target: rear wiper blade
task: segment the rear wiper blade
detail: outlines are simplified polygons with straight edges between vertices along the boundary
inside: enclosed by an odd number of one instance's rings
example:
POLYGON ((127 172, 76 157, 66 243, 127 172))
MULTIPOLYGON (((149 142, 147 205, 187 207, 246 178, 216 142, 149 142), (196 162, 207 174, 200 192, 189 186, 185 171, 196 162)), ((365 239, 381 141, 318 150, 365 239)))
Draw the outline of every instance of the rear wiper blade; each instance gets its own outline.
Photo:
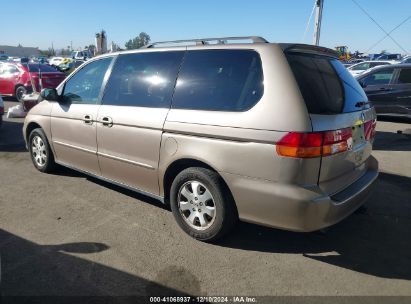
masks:
POLYGON ((367 102, 357 102, 355 105, 355 107, 362 107, 368 104, 369 104, 373 103, 369 101, 367 102))

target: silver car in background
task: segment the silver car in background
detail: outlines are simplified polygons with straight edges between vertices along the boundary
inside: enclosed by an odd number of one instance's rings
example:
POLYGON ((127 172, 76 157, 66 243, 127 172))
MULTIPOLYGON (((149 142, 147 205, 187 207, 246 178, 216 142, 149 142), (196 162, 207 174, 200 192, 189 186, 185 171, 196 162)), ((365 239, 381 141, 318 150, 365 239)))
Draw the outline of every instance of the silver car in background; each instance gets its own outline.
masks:
POLYGON ((356 64, 350 65, 352 66, 347 67, 348 71, 354 76, 357 76, 372 68, 383 65, 386 65, 398 63, 399 62, 393 61, 379 61, 373 60, 375 61, 364 61, 356 64))
POLYGON ((353 212, 366 201, 378 174, 378 163, 371 153, 375 133, 376 115, 363 90, 340 62, 336 53, 330 49, 308 45, 269 43, 261 37, 230 37, 158 43, 142 49, 99 56, 84 63, 57 88, 44 90, 41 95, 44 100, 28 113, 23 130, 34 166, 42 172, 49 172, 59 164, 156 198, 170 206, 177 222, 183 230, 196 239, 207 241, 215 240, 231 230, 238 219, 249 222, 295 231, 313 231, 335 224, 353 212))

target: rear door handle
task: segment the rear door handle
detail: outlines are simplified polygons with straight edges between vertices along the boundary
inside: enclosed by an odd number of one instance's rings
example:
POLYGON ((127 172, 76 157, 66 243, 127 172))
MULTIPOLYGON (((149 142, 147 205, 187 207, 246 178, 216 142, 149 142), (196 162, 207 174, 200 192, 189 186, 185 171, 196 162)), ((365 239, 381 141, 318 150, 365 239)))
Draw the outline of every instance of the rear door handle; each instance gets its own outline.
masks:
POLYGON ((107 117, 103 117, 100 122, 101 122, 103 126, 112 127, 113 125, 113 121, 111 117, 105 116, 107 117))
POLYGON ((93 122, 93 117, 91 115, 87 114, 85 116, 84 114, 83 120, 85 124, 92 124, 93 122))
POLYGON ((393 89, 387 88, 381 88, 378 90, 383 91, 390 91, 393 89))

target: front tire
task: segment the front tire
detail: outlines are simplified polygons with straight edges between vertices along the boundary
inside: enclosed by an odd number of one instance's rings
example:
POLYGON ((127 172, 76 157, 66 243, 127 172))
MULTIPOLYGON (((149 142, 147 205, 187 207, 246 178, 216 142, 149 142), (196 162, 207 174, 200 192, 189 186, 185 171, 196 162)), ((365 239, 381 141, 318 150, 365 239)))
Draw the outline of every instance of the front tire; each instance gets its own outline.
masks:
POLYGON ((171 185, 170 194, 170 203, 173 214, 179 226, 188 234, 195 239, 203 241, 214 241, 222 237, 233 228, 238 219, 238 215, 231 194, 221 178, 216 172, 205 168, 193 167, 184 170, 178 174, 171 185))
POLYGON ((56 165, 53 154, 51 150, 46 136, 44 132, 41 128, 37 128, 30 132, 29 139, 29 150, 33 164, 39 171, 46 173, 52 172, 55 169, 56 165))

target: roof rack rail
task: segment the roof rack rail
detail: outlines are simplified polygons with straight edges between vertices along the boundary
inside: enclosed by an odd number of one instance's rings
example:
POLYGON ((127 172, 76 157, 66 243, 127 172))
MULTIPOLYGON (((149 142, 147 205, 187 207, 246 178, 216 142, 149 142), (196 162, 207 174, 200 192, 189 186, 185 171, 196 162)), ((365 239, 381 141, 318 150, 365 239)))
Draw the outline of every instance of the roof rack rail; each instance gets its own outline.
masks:
POLYGON ((267 43, 269 42, 265 39, 261 37, 257 36, 246 36, 242 37, 232 37, 210 38, 190 39, 184 40, 164 41, 151 43, 144 46, 141 48, 151 48, 157 45, 162 44, 174 44, 190 42, 194 42, 198 45, 206 45, 208 42, 213 41, 217 41, 217 44, 227 44, 227 41, 232 40, 251 40, 253 44, 254 43, 267 43))

